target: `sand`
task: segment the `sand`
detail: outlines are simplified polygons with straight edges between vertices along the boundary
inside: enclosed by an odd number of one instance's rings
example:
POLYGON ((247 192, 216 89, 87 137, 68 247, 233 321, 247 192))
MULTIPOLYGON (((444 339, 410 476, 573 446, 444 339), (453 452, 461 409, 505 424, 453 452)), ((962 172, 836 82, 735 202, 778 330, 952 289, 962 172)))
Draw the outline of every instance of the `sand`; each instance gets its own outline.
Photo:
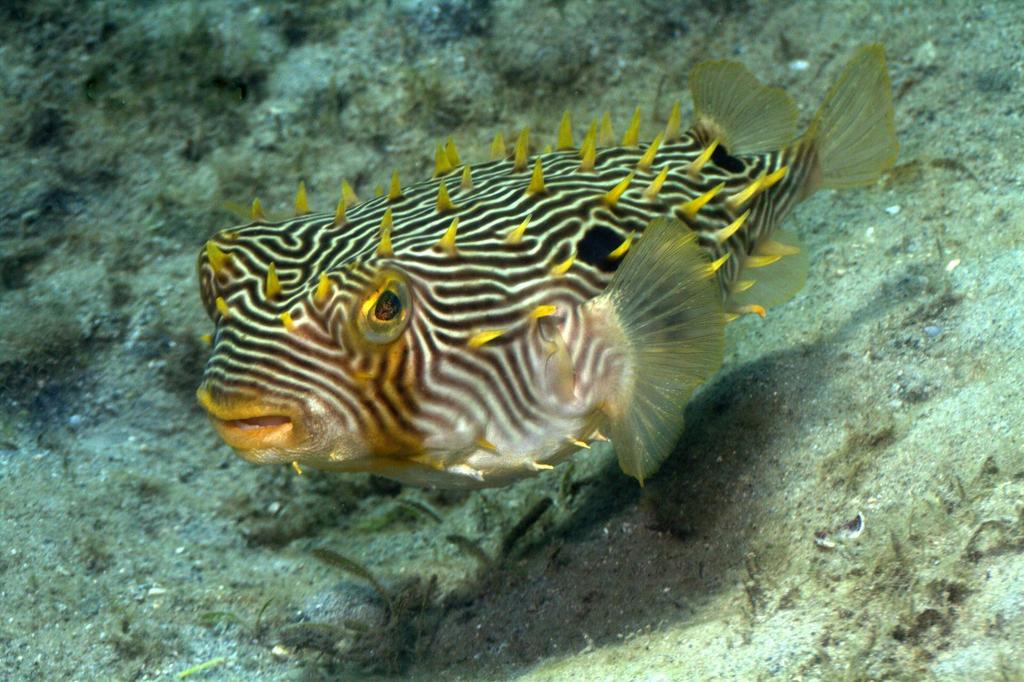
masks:
POLYGON ((15 2, 0 8, 0 611, 0 677, 13 680, 98 679, 415 679, 644 680, 1023 679, 1024 638, 1024 153, 1024 9, 1017 3, 718 2, 654 3, 444 1, 247 3, 224 1, 186 4, 15 2), (397 168, 406 181, 430 175, 434 145, 453 134, 465 159, 483 159, 496 130, 511 138, 523 125, 552 142, 562 110, 572 109, 579 128, 607 109, 620 130, 638 102, 645 108, 643 139, 654 135, 685 88, 689 67, 705 58, 735 58, 797 98, 806 122, 854 47, 875 40, 887 45, 901 150, 898 166, 871 189, 817 193, 787 222, 811 254, 810 278, 798 297, 760 318, 730 324, 727 363, 690 403, 678 452, 643 489, 619 472, 609 447, 596 447, 550 473, 507 488, 464 493, 417 490, 375 478, 249 466, 217 439, 193 399, 207 351, 199 338, 212 329, 198 301, 194 259, 207 236, 237 220, 224 204, 261 198, 268 211, 285 214, 300 179, 321 211, 332 208, 343 176, 367 196, 397 168), (840 530, 860 515, 860 534, 840 530))

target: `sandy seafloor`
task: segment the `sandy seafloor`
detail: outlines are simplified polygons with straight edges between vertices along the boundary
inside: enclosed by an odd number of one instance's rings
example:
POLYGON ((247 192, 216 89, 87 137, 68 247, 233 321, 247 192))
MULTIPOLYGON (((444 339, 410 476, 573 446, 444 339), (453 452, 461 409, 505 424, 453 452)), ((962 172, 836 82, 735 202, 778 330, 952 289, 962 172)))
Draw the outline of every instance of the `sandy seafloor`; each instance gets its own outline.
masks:
POLYGON ((205 663, 190 679, 354 679, 396 676, 475 680, 1024 679, 1024 6, 1017 2, 492 2, 485 0, 283 3, 75 3, 3 2, 0 23, 0 679, 167 679, 205 663), (342 176, 366 196, 396 168, 407 182, 431 173, 434 145, 453 133, 465 159, 485 159, 493 133, 531 126, 534 140, 551 142, 562 110, 574 111, 579 135, 591 117, 609 109, 620 131, 636 103, 645 106, 644 140, 659 130, 691 67, 702 58, 735 58, 793 95, 808 119, 854 46, 870 40, 886 43, 896 96, 900 164, 872 189, 818 193, 789 220, 811 253, 810 279, 798 297, 768 315, 731 324, 726 365, 691 402, 679 451, 645 488, 619 473, 609 448, 597 447, 547 475, 503 489, 458 493, 405 488, 380 479, 248 466, 217 440, 193 397, 207 351, 198 338, 212 328, 198 301, 194 257, 208 235, 235 222, 224 202, 248 203, 257 194, 271 212, 285 213, 302 178, 316 208, 330 210, 342 176), (862 512, 864 533, 829 550, 815 545, 815 532, 839 526, 862 512), (317 559, 317 548, 350 558, 376 577, 392 606, 356 572, 317 559), (537 504, 550 506, 524 533, 515 527, 537 504))

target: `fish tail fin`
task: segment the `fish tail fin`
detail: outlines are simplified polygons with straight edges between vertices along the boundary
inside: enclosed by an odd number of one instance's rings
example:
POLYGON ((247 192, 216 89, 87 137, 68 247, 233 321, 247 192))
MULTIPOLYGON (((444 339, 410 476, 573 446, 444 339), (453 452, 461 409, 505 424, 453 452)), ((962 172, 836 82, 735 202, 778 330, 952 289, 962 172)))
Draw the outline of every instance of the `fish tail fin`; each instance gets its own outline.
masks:
POLYGON ((708 143, 716 138, 732 155, 756 153, 778 149, 792 142, 797 136, 798 109, 795 103, 782 89, 764 85, 741 63, 729 61, 709 61, 696 65, 690 73, 689 82, 695 110, 694 127, 708 143))
POLYGON ((817 162, 808 179, 808 194, 821 187, 835 189, 855 187, 873 183, 885 171, 893 166, 897 157, 899 146, 896 140, 892 94, 884 47, 880 44, 870 44, 859 48, 831 88, 800 144, 808 146, 817 162))
POLYGON ((610 435, 623 471, 643 483, 671 453, 683 429, 683 410, 694 390, 718 369, 723 359, 725 316, 713 269, 699 248, 694 233, 676 219, 659 219, 652 222, 616 272, 605 293, 587 303, 589 314, 597 316, 603 329, 623 353, 621 372, 603 403, 603 411, 610 423, 610 435))

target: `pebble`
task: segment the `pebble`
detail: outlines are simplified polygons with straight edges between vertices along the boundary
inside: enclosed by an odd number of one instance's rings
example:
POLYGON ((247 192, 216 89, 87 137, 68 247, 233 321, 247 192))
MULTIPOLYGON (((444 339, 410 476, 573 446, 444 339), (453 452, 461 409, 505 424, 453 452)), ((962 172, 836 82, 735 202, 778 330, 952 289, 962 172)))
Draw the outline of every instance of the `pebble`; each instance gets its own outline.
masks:
POLYGON ((885 208, 886 213, 892 216, 898 215, 901 210, 901 206, 897 204, 898 205, 893 205, 885 208))
POLYGON ((806 71, 809 67, 809 61, 801 59, 792 60, 789 64, 789 68, 794 71, 806 71))
POLYGON ((938 336, 942 331, 940 327, 934 325, 930 325, 923 328, 926 335, 930 338, 934 338, 938 336))
POLYGON ((939 57, 939 51, 933 41, 929 40, 918 47, 918 49, 913 53, 912 58, 914 65, 919 68, 926 68, 934 65, 939 57))

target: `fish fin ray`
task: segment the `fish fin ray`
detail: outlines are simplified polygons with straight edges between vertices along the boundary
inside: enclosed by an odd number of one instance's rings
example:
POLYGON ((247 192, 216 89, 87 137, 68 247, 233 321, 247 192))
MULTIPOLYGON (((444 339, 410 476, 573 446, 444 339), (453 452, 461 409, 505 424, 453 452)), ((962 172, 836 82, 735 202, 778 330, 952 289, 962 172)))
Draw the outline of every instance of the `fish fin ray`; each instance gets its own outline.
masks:
MULTIPOLYGON (((755 284, 746 290, 733 293, 730 297, 730 305, 736 307, 753 304, 758 304, 766 308, 777 306, 791 299, 805 284, 809 267, 809 259, 796 234, 787 230, 776 230, 771 238, 772 245, 799 249, 796 253, 789 253, 770 265, 754 270, 748 270, 746 276, 755 280, 755 284)), ((755 247, 754 254, 759 252, 755 247)))
POLYGON ((900 148, 896 138, 891 84, 883 46, 878 43, 860 47, 829 91, 801 143, 815 145, 817 168, 810 175, 810 191, 822 187, 834 189, 856 187, 871 184, 895 163, 900 148))
POLYGON ((609 422, 611 436, 622 470, 642 482, 655 472, 672 451, 683 429, 683 411, 693 391, 719 368, 723 359, 725 317, 716 280, 692 233, 677 219, 660 219, 652 222, 618 269, 605 293, 586 304, 592 313, 604 315, 625 355, 622 377, 612 386, 602 408, 609 422))

